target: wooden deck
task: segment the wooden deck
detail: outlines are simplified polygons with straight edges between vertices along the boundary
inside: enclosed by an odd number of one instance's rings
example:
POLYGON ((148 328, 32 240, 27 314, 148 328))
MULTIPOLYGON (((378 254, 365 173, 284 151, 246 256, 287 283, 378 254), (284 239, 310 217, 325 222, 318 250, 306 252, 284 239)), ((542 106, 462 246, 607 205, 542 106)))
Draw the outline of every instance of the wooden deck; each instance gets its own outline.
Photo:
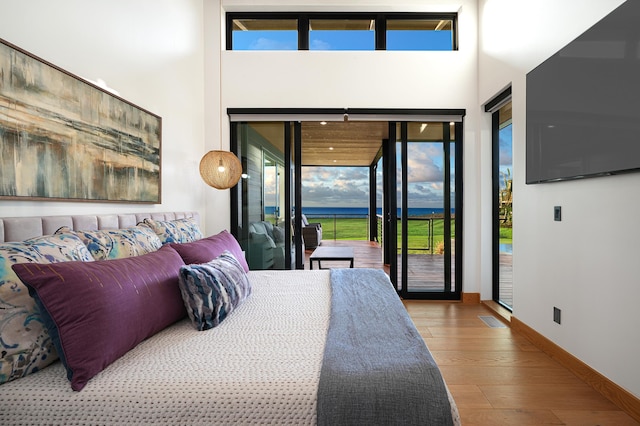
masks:
POLYGON ((500 254, 499 259, 499 292, 501 301, 513 308, 513 273, 512 254, 500 254))
MULTIPOLYGON (((423 254, 411 254, 409 257, 409 264, 410 290, 423 291, 441 291, 443 288, 443 281, 444 259, 442 255, 423 254)), ((353 248, 355 256, 354 267, 359 268, 369 268, 382 269, 389 274, 389 265, 383 264, 382 254, 382 250, 379 243, 359 240, 322 240, 322 246, 347 246, 353 248)), ((329 268, 333 267, 337 268, 344 267, 344 262, 337 262, 333 263, 323 261, 323 268, 329 268)), ((309 269, 309 257, 314 250, 308 250, 305 254, 305 269, 309 269)), ((454 259, 452 259, 452 273, 454 273, 453 269, 454 259)), ((451 287, 455 286, 454 282, 451 287)))
MULTIPOLYGON (((382 254, 382 250, 379 243, 362 240, 322 240, 321 247, 352 247, 354 250, 354 268, 368 268, 383 269, 389 274, 389 266, 383 264, 382 254)), ((327 261, 322 261, 323 268, 341 268, 345 267, 345 261, 339 261, 335 262, 327 261)), ((310 265, 309 258, 313 252, 313 248, 305 251, 305 269, 309 269, 310 265)))
MULTIPOLYGON (((443 283, 444 257, 439 255, 425 254, 410 254, 409 259, 409 265, 410 289, 420 291, 438 291, 443 289, 443 283)), ((353 247, 355 256, 354 267, 359 268, 369 268, 382 269, 389 274, 389 265, 383 264, 381 247, 378 243, 362 240, 322 240, 322 246, 353 247)), ((501 295, 503 301, 511 306, 513 302, 512 269, 511 255, 501 255, 500 259, 501 295)), ((322 261, 323 268, 338 268, 345 267, 345 262, 336 262, 322 261)), ((452 289, 455 289, 455 254, 452 258, 452 289)), ((314 250, 307 250, 305 254, 305 269, 309 269, 309 257, 314 250)))
MULTIPOLYGON (((409 254, 408 270, 410 285, 410 290, 421 291, 442 291, 444 283, 444 257, 440 255, 428 254, 409 254)), ((353 248, 355 257, 354 262, 354 267, 359 268, 368 268, 383 269, 386 273, 390 272, 389 265, 383 264, 382 254, 382 250, 379 243, 359 240, 322 240, 322 247, 332 246, 343 247, 347 246, 353 248)), ((344 267, 344 262, 333 262, 323 261, 323 268, 329 268, 333 267, 337 268, 344 267)), ((309 269, 309 258, 313 250, 307 250, 305 254, 305 269, 309 269)), ((455 258, 452 256, 452 274, 455 274, 454 268, 455 258)), ((455 288, 455 281, 451 286, 455 288)), ((400 281, 397 286, 401 286, 400 281)))

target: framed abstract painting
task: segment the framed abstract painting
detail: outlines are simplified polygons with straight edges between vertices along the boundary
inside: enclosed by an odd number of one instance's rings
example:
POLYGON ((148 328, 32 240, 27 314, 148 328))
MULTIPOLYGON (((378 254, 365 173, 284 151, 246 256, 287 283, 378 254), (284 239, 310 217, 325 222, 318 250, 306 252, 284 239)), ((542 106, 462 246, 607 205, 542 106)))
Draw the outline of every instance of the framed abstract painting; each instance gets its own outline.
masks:
POLYGON ((0 38, 0 199, 148 203, 161 203, 161 152, 162 118, 5 41, 0 38))

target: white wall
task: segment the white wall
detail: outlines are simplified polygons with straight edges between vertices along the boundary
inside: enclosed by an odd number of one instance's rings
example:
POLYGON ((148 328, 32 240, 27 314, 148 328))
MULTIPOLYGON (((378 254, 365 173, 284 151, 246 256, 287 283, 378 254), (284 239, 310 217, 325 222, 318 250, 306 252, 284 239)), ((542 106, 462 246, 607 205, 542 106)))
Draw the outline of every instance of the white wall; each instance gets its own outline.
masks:
POLYGON ((204 123, 203 0, 55 0, 2 0, 0 37, 74 74, 94 81, 102 79, 125 99, 162 117, 162 205, 139 204, 0 201, 0 216, 22 216, 48 214, 161 211, 198 211, 204 215, 204 191, 214 191, 201 182, 198 171, 198 163, 205 150, 204 123))
MULTIPOLYGON (((640 398, 640 371, 637 367, 640 340, 636 338, 640 322, 637 305, 640 298, 639 227, 640 203, 636 188, 640 185, 640 174, 634 174, 537 185, 524 185, 526 73, 557 51, 620 4, 622 0, 564 0, 515 1, 511 0, 481 0, 479 4, 480 24, 479 81, 481 103, 485 102, 509 84, 513 84, 514 225, 513 236, 514 268, 514 315, 522 321, 636 396, 640 398), (562 310, 562 326, 552 322, 554 305, 562 310), (562 222, 553 222, 554 205, 562 205, 562 222)), ((490 149, 490 133, 483 131, 482 144, 483 153, 490 149)), ((486 198, 491 193, 485 182, 483 186, 483 211, 487 210, 486 198)), ((490 163, 486 158, 483 162, 483 175, 489 173, 490 163)), ((483 295, 490 295, 489 283, 483 281, 483 295)), ((482 241, 484 251, 490 249, 490 241, 482 241)), ((491 224, 483 222, 483 231, 491 224)), ((491 265, 482 264, 483 272, 491 265)))

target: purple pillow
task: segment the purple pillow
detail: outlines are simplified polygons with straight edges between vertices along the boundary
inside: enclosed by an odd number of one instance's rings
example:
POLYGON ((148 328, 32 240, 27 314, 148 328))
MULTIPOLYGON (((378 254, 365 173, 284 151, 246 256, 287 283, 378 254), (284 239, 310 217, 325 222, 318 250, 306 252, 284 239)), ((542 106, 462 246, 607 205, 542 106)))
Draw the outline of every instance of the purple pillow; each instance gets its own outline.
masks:
POLYGON ((54 344, 67 370, 67 375, 73 390, 80 391, 90 379, 142 341, 186 316, 185 310, 178 283, 178 273, 184 261, 170 246, 164 246, 157 251, 135 257, 91 262, 64 262, 52 264, 29 263, 13 265, 14 271, 29 288, 30 293, 35 299, 54 344))
POLYGON ((187 265, 194 264, 201 264, 209 262, 217 257, 227 250, 235 257, 246 272, 248 272, 249 268, 241 247, 235 237, 225 229, 218 234, 192 242, 184 243, 171 243, 170 246, 174 248, 180 255, 187 265))

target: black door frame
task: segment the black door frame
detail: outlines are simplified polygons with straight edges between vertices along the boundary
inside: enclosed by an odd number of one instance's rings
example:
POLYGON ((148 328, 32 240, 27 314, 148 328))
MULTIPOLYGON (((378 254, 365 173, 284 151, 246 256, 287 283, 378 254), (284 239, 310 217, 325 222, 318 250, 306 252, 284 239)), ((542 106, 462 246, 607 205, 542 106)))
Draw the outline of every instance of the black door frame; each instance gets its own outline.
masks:
MULTIPOLYGON (((460 171, 454 174, 455 201, 454 205, 456 234, 455 243, 455 275, 452 275, 452 247, 450 238, 444 238, 444 283, 442 292, 426 291, 409 291, 407 287, 408 279, 408 257, 402 256, 400 268, 401 276, 401 284, 398 290, 401 297, 408 299, 452 300, 461 300, 462 290, 463 215, 463 165, 462 122, 455 122, 454 127, 455 140, 452 140, 449 122, 443 122, 443 153, 444 177, 444 235, 451 235, 451 150, 451 143, 455 143, 454 158, 455 169, 460 171), (455 286, 452 292, 452 277, 455 278, 455 286)), ((400 137, 402 158, 402 206, 408 205, 407 179, 408 175, 408 143, 407 120, 401 123, 401 133, 400 137)), ((402 253, 406 253, 408 249, 408 236, 406 223, 408 222, 408 210, 403 207, 401 217, 402 253)), ((397 200, 397 182, 395 182, 395 143, 393 143, 393 162, 387 162, 389 168, 387 172, 389 176, 394 176, 394 186, 387 188, 390 199, 397 200)), ((397 289, 397 269, 392 267, 397 261, 390 263, 390 273, 392 281, 397 289)), ((388 248, 391 253, 397 253, 397 245, 394 240, 388 248)), ((392 223, 397 223, 397 208, 390 214, 392 223)), ((396 123, 390 123, 390 140, 392 139, 391 124, 395 127, 396 123)))
POLYGON ((492 162, 492 300, 511 311, 512 307, 507 305, 501 301, 500 292, 500 260, 499 256, 500 252, 499 246, 500 234, 499 200, 500 188, 499 163, 500 152, 499 141, 500 119, 500 108, 511 101, 512 93, 512 88, 508 87, 486 103, 484 109, 486 113, 491 113, 492 162))
MULTIPOLYGON (((456 194, 455 198, 456 226, 455 287, 454 292, 417 292, 399 291, 402 296, 408 298, 426 298, 438 300, 460 300, 462 284, 462 211, 462 176, 463 126, 461 121, 466 112, 462 109, 386 109, 366 108, 362 109, 342 108, 228 108, 227 113, 231 119, 231 138, 230 145, 232 152, 238 154, 237 131, 239 122, 254 121, 245 117, 262 117, 262 121, 282 121, 285 126, 285 162, 286 193, 287 193, 285 220, 293 220, 294 235, 301 239, 301 217, 302 201, 301 178, 301 120, 313 120, 314 116, 327 115, 343 116, 347 119, 351 118, 356 121, 361 117, 372 120, 389 122, 389 139, 383 142, 383 183, 386 201, 383 207, 383 234, 385 262, 389 262, 391 280, 397 289, 397 239, 392 236, 397 235, 396 153, 396 122, 404 123, 405 134, 403 138, 406 142, 406 123, 410 121, 443 121, 455 116, 455 140, 449 142, 455 142, 455 166, 458 171, 455 175, 456 194), (291 210, 290 195, 293 194, 295 212, 291 210), (234 120, 233 116, 243 116, 243 120, 234 120), (293 163, 291 152, 291 142, 293 142, 293 163), (293 138, 290 137, 293 124, 293 138)), ((239 204, 242 199, 243 184, 231 189, 231 223, 232 233, 236 234, 242 212, 239 204)), ((296 268, 302 267, 304 253, 296 249, 296 268)), ((450 206, 445 205, 445 226, 450 227, 450 206)), ((451 261, 449 257, 447 282, 450 290, 451 278, 451 261)), ((407 268, 400 266, 404 278, 401 282, 406 283, 407 268)), ((450 240, 445 242, 445 250, 451 250, 450 240)), ((445 132, 446 140, 450 140, 448 124, 445 132)), ((294 241, 295 247, 301 247, 300 241, 294 241)), ((292 238, 285 238, 288 243, 292 238)))

